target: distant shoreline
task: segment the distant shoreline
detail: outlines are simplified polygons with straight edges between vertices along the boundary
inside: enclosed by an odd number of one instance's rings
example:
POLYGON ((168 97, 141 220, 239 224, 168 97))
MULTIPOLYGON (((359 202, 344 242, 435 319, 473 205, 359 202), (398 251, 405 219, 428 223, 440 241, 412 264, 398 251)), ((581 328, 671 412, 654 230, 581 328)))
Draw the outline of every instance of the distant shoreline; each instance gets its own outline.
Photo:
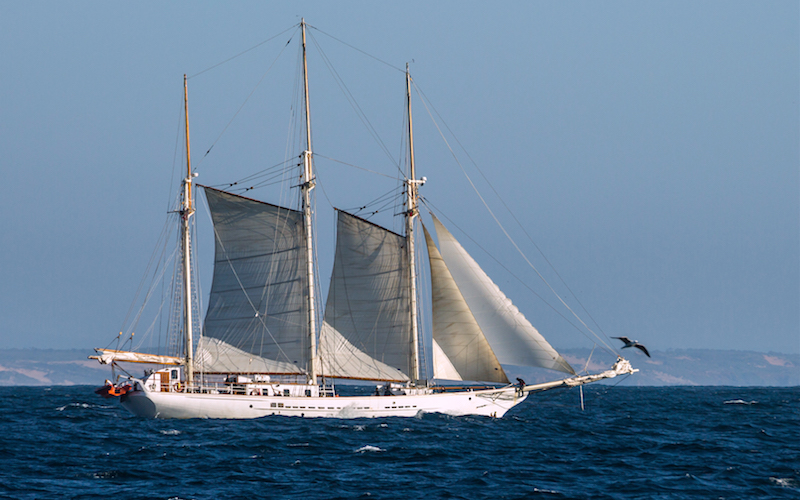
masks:
MULTIPOLYGON (((639 352, 628 350, 622 353, 641 371, 621 381, 611 380, 612 385, 621 384, 625 386, 677 386, 790 387, 800 386, 800 354, 729 350, 697 349, 670 349, 663 351, 651 350, 652 358, 647 358, 639 352)), ((86 358, 93 353, 93 349, 64 349, 13 348, 0 350, 0 386, 39 386, 99 385, 112 374, 110 368, 86 358)), ((604 371, 614 362, 615 356, 603 351, 584 348, 559 349, 565 358, 578 372, 587 367, 590 372, 604 371)), ((524 367, 509 367, 507 371, 512 379, 519 375, 530 383, 553 379, 555 373, 524 367)), ((142 367, 136 367, 131 373, 138 374, 142 367)))

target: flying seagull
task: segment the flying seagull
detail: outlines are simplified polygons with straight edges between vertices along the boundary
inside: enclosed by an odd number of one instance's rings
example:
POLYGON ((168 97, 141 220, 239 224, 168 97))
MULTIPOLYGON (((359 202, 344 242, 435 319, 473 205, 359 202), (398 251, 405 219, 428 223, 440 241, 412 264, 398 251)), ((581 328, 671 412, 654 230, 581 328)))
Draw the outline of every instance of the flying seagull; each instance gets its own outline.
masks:
POLYGON ((648 351, 645 346, 639 343, 638 341, 634 340, 633 341, 628 338, 623 336, 624 337, 611 337, 620 340, 626 344, 621 348, 625 348, 634 347, 640 349, 643 353, 649 357, 651 357, 648 351))

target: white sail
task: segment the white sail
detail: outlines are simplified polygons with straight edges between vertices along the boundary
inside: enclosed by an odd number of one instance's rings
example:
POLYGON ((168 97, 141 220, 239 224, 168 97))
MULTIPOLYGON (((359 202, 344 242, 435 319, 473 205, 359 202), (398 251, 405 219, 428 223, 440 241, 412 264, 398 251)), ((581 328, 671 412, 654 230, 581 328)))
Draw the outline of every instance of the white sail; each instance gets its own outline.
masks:
POLYGON ((459 376, 456 380, 465 380, 508 383, 507 377, 469 307, 440 254, 427 229, 423 224, 431 271, 432 314, 432 333, 435 350, 437 346, 442 352, 438 357, 434 351, 434 378, 454 379, 451 372, 454 369, 459 376), (444 355, 449 364, 443 362, 444 355))
POLYGON ((307 290, 305 266, 306 250, 304 242, 302 213, 206 187, 204 189, 213 220, 216 238, 214 274, 203 335, 220 341, 246 354, 241 356, 228 349, 219 349, 220 344, 200 343, 207 351, 206 359, 222 360, 227 352, 226 371, 237 372, 254 372, 250 358, 260 358, 273 361, 272 367, 284 367, 286 373, 295 373, 308 370, 308 323, 307 306, 304 298, 307 290), (240 366, 234 366, 241 361, 248 361, 240 366))
POLYGON ((447 380, 456 380, 460 381, 464 379, 447 356, 442 348, 440 347, 435 338, 432 338, 433 365, 434 379, 447 380))
MULTIPOLYGON (((326 303, 323 331, 319 348, 324 371, 328 376, 369 379, 376 373, 371 367, 368 376, 359 375, 360 367, 386 365, 393 376, 386 378, 407 380, 409 376, 411 351, 408 276, 409 269, 404 237, 355 216, 338 211, 336 251, 331 282, 326 303)), ((383 368, 377 370, 386 375, 383 368)))
POLYGON ((253 373, 274 374, 303 373, 302 369, 293 363, 283 362, 267 359, 237 348, 218 339, 210 337, 200 337, 195 353, 195 363, 205 373, 253 373))
POLYGON ((438 237, 441 255, 470 310, 501 364, 506 364, 540 367, 575 374, 574 370, 550 345, 477 264, 439 220, 434 215, 433 219, 438 237))
POLYGON ((110 364, 114 362, 130 362, 151 364, 172 365, 180 365, 184 363, 184 359, 172 356, 159 355, 135 352, 96 348, 97 356, 89 356, 89 359, 96 359, 102 364, 110 364))
POLYGON ((323 322, 320 333, 318 346, 321 354, 321 368, 323 376, 329 377, 381 381, 405 382, 410 379, 401 371, 377 360, 357 348, 328 323, 323 322))

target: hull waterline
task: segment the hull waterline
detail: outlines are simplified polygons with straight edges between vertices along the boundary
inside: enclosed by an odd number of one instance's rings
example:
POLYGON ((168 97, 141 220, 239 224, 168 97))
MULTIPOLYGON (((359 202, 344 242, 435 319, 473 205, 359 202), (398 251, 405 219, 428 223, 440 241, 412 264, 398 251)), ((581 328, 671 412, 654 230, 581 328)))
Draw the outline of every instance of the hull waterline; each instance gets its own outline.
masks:
POLYGON ((124 395, 121 399, 122 406, 135 415, 148 418, 171 419, 205 418, 218 419, 249 419, 275 415, 311 418, 319 417, 340 418, 414 417, 422 413, 439 413, 457 416, 464 415, 477 415, 500 418, 512 408, 526 399, 527 394, 521 394, 514 386, 504 388, 469 392, 441 393, 417 395, 374 396, 312 397, 288 397, 156 392, 137 390, 124 395))

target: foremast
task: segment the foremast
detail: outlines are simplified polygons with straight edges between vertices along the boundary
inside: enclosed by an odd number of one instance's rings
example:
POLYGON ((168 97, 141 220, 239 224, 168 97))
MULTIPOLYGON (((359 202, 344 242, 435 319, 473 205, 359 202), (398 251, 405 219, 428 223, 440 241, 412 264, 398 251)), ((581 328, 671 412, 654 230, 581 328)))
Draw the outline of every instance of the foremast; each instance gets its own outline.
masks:
POLYGON ((187 385, 192 384, 194 376, 193 357, 192 307, 191 280, 191 260, 190 219, 194 212, 192 196, 192 181, 193 175, 191 165, 188 108, 188 88, 186 75, 184 75, 184 93, 187 169, 187 175, 183 182, 183 199, 180 213, 182 221, 181 241, 182 245, 183 289, 183 310, 186 376, 187 385))
POLYGON ((411 103, 411 79, 407 62, 406 67, 406 77, 409 153, 409 175, 406 181, 407 209, 405 213, 406 223, 406 235, 409 266, 410 310, 411 338, 410 348, 411 352, 411 370, 410 377, 415 385, 420 379, 419 354, 419 331, 417 313, 416 268, 416 262, 414 238, 414 222, 419 213, 417 206, 418 186, 425 183, 425 177, 421 180, 416 180, 411 103))
POLYGON ((303 162, 303 181, 301 185, 301 190, 306 250, 307 262, 306 260, 308 291, 307 298, 309 346, 309 382, 316 386, 318 373, 317 360, 316 330, 315 286, 314 273, 313 216, 311 192, 315 185, 312 162, 310 112, 306 48, 306 24, 303 18, 301 22, 302 38, 304 94, 306 126, 306 149, 302 152, 303 162))

